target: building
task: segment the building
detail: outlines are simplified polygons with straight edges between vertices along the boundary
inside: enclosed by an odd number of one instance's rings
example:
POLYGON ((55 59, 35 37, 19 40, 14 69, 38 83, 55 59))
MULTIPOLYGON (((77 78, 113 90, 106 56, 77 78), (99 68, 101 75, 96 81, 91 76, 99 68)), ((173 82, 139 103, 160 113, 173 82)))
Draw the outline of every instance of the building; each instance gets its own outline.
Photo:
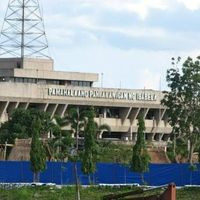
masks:
POLYGON ((27 109, 34 108, 50 113, 52 117, 55 115, 64 116, 68 109, 73 106, 83 107, 94 106, 97 111, 97 115, 95 119, 98 124, 108 124, 111 128, 111 133, 103 132, 100 134, 100 138, 127 142, 135 142, 137 135, 137 120, 140 115, 144 115, 146 128, 146 140, 150 141, 158 145, 165 146, 170 137, 171 128, 168 123, 166 109, 160 104, 163 94, 159 91, 149 90, 145 89, 139 90, 135 90, 114 88, 96 88, 92 85, 98 81, 98 74, 54 71, 54 64, 52 59, 48 57, 44 51, 49 47, 46 38, 38 1, 15 1, 10 1, 4 22, 4 26, 1 33, 0 51, 2 50, 0 61, 0 123, 6 121, 15 108, 21 108, 27 109), (5 54, 10 56, 1 57, 5 54))
POLYGON ((100 138, 112 138, 113 140, 132 141, 136 141, 137 123, 137 119, 143 113, 145 117, 146 133, 146 139, 160 145, 164 145, 169 140, 169 136, 171 129, 167 121, 166 109, 159 104, 163 96, 160 91, 148 90, 139 90, 99 88, 93 87, 93 83, 98 82, 98 74, 54 71, 53 66, 53 60, 49 59, 33 59, 25 58, 22 63, 21 58, 2 58, 0 61, 0 108, 1 122, 6 121, 15 108, 22 108, 26 109, 31 108, 35 108, 49 113, 52 117, 55 115, 64 116, 68 109, 72 106, 77 106, 81 107, 88 106, 94 106, 97 111, 97 116, 95 120, 100 124, 108 124, 111 128, 111 133, 102 132, 100 138))

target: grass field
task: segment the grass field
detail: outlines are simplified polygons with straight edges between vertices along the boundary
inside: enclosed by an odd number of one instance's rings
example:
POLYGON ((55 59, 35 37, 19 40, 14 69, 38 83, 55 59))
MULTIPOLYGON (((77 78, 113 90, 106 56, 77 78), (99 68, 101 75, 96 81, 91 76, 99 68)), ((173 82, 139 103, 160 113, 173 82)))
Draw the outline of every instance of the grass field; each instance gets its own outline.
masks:
MULTIPOLYGON (((75 200, 75 188, 73 187, 65 187, 61 189, 56 188, 52 187, 29 187, 27 188, 23 187, 25 188, 11 189, 0 189, 0 200, 75 200)), ((104 195, 114 193, 128 192, 129 191, 134 190, 134 188, 132 189, 128 187, 124 188, 96 187, 92 187, 88 188, 81 188, 81 200, 101 200, 104 195)), ((200 200, 200 188, 183 188, 185 189, 181 189, 177 190, 177 200, 200 200)), ((156 191, 154 192, 158 193, 161 191, 156 191)))

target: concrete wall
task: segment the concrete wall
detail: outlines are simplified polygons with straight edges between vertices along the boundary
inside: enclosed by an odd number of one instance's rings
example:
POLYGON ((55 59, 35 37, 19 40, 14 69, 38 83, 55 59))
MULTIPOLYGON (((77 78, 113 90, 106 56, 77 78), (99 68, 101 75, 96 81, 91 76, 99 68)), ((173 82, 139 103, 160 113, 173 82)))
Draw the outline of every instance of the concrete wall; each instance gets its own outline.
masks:
POLYGON ((22 59, 20 58, 0 58, 0 69, 10 69, 17 68, 30 69, 47 70, 52 71, 54 63, 52 59, 38 59, 24 58, 22 64, 22 59))
MULTIPOLYGON (((105 108, 110 108, 114 107, 119 109, 119 116, 115 118, 108 118, 106 114, 100 116, 95 119, 98 124, 108 124, 111 128, 111 132, 119 135, 122 140, 136 141, 137 137, 136 133, 137 131, 137 119, 140 114, 145 114, 146 136, 147 140, 156 142, 159 144, 167 144, 161 142, 163 141, 167 142, 170 136, 171 128, 167 122, 165 114, 166 110, 163 106, 160 105, 160 101, 162 98, 162 94, 158 91, 149 90, 145 90, 145 92, 156 94, 157 98, 153 101, 119 99, 112 99, 86 97, 62 96, 55 96, 49 95, 48 89, 55 86, 50 85, 50 86, 38 84, 22 83, 12 83, 4 82, 0 84, 0 110, 1 122, 6 121, 11 114, 15 108, 22 108, 26 109, 32 106, 40 110, 47 112, 52 116, 57 115, 64 116, 68 109, 70 105, 87 106, 95 106, 105 108), (157 111, 153 119, 147 119, 146 117, 151 108, 157 111)), ((110 92, 117 92, 121 91, 125 92, 140 93, 144 92, 144 90, 126 90, 112 89, 92 88, 74 87, 70 87, 58 86, 58 88, 66 88, 70 90, 76 90, 110 92)), ((104 131, 99 135, 102 139, 104 136, 104 131)))

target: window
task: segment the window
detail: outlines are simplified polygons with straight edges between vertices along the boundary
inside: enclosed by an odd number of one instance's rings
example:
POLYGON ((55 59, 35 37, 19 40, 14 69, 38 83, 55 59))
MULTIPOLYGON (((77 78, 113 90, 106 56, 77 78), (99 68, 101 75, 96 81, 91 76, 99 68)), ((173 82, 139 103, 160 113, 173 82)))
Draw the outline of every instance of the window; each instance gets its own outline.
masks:
POLYGON ((79 86, 83 87, 81 86, 83 86, 83 82, 81 80, 79 83, 79 86))

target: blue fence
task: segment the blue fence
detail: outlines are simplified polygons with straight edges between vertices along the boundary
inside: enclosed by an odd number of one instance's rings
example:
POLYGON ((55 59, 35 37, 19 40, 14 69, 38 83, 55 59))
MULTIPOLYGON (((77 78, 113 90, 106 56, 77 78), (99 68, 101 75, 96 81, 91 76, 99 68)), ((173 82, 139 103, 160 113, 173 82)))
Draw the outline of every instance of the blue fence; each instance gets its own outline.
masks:
MULTIPOLYGON (((188 185, 191 184, 196 185, 200 185, 200 166, 198 163, 196 172, 189 169, 189 164, 151 164, 149 172, 144 174, 144 178, 148 185, 157 186, 167 184, 173 182, 178 186, 188 185)), ((99 163, 97 165, 97 170, 95 174, 91 175, 92 178, 96 184, 104 183, 107 184, 124 184, 141 183, 141 178, 140 174, 131 172, 128 168, 123 166, 119 164, 99 163)), ((5 183, 28 183, 33 181, 33 175, 30 169, 30 162, 24 162, 0 161, 0 182, 5 183)), ((69 163, 53 162, 47 162, 47 169, 40 175, 41 179, 41 182, 47 183, 66 184, 75 184, 74 169, 74 163, 68 162, 69 163)), ((84 175, 81 171, 81 166, 78 162, 78 172, 81 184, 88 185, 88 176, 84 175)))

